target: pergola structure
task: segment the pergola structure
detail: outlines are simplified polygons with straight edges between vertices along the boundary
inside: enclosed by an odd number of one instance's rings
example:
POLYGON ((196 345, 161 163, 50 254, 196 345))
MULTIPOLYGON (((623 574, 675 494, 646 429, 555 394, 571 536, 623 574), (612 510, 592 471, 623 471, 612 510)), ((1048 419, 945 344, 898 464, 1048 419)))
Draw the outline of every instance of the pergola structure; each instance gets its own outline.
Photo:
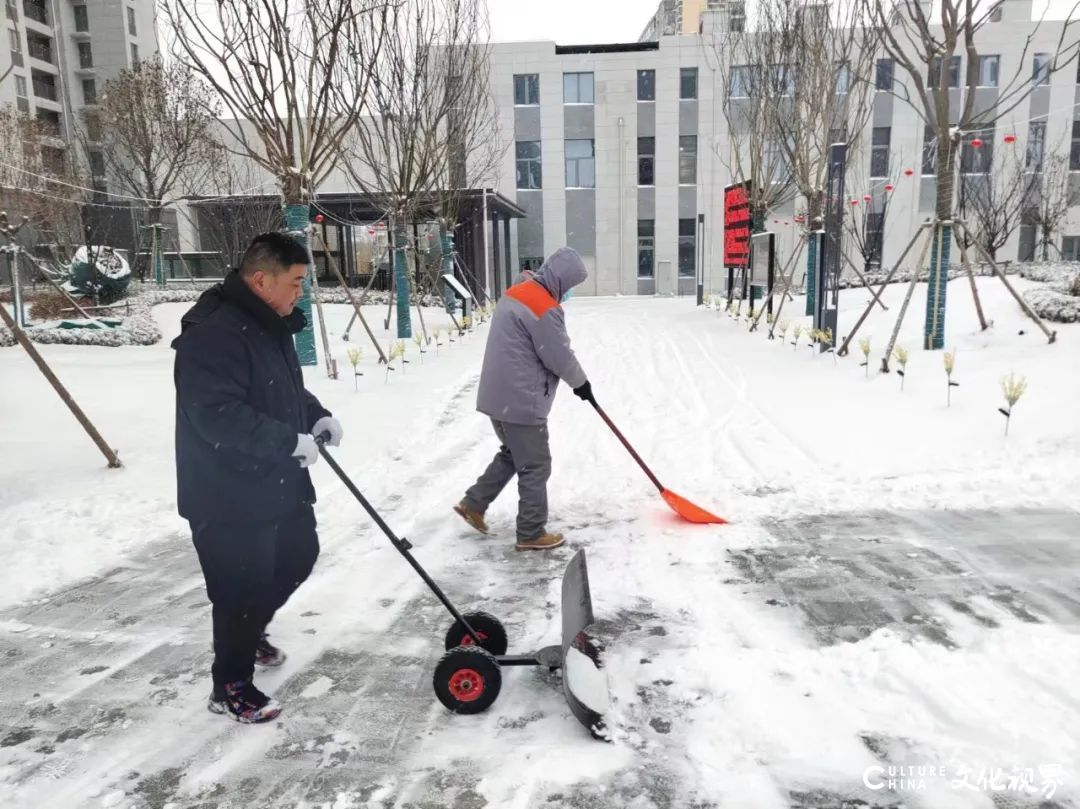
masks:
MULTIPOLYGON (((512 219, 525 218, 526 212, 512 201, 491 189, 470 189, 456 193, 458 223, 454 232, 455 273, 470 289, 489 290, 492 298, 498 298, 512 283, 520 268, 515 266, 511 254, 510 223, 512 219), (490 231, 484 227, 485 221, 490 221, 490 231)), ((380 195, 354 192, 320 193, 312 204, 312 217, 322 216, 323 239, 313 239, 312 250, 321 279, 325 273, 327 283, 334 283, 327 267, 328 251, 338 263, 350 284, 365 285, 371 277, 365 268, 357 267, 355 245, 357 229, 370 227, 385 220, 385 213, 389 207, 380 195), (331 228, 337 228, 337 239, 326 238, 331 228), (331 244, 336 245, 335 249, 323 248, 331 244)), ((246 206, 267 208, 278 203, 275 195, 250 195, 241 197, 201 197, 188 200, 196 211, 201 246, 204 250, 210 240, 205 237, 215 229, 227 228, 245 219, 237 213, 246 206)), ((434 194, 422 198, 417 206, 416 224, 437 221, 442 197, 434 194)), ((376 279, 375 288, 389 288, 390 272, 374 268, 376 273, 385 273, 385 278, 376 279)), ((231 267, 239 256, 224 256, 224 262, 231 267)), ((410 236, 413 222, 408 224, 410 236)))

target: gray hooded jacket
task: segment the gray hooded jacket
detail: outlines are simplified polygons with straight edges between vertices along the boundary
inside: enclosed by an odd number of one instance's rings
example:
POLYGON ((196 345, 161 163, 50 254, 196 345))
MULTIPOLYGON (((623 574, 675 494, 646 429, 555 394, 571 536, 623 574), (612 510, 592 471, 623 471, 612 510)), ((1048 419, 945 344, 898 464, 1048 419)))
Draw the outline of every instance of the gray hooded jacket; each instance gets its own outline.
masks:
POLYGON ((565 293, 585 280, 588 273, 577 251, 565 247, 554 252, 532 278, 510 287, 497 304, 490 328, 479 385, 477 409, 495 420, 524 425, 540 424, 548 417, 560 378, 574 389, 588 381, 571 348, 560 301, 565 293))

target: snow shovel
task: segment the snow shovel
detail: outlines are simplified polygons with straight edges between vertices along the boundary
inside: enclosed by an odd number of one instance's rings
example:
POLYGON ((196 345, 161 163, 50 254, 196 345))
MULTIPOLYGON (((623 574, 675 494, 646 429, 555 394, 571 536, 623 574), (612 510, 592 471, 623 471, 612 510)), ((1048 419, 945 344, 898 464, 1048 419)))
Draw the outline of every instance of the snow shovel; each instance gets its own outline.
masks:
POLYGON ((412 545, 404 537, 398 538, 324 447, 330 433, 324 433, 316 437, 321 455, 393 545, 413 568, 455 620, 445 636, 445 653, 436 666, 433 677, 433 685, 437 698, 448 710, 461 714, 481 713, 493 704, 501 690, 501 668, 508 666, 541 666, 553 671, 561 668, 563 691, 573 715, 599 740, 611 741, 603 719, 609 703, 606 675, 601 666, 598 648, 586 631, 594 619, 584 550, 579 550, 569 562, 562 581, 562 642, 525 655, 509 655, 506 629, 494 615, 480 611, 461 613, 411 554, 412 545))
POLYGON ((632 456, 659 491, 662 497, 672 510, 687 521, 700 524, 727 524, 728 521, 705 510, 679 495, 664 487, 617 427, 594 399, 590 399, 591 403, 604 421, 632 456))

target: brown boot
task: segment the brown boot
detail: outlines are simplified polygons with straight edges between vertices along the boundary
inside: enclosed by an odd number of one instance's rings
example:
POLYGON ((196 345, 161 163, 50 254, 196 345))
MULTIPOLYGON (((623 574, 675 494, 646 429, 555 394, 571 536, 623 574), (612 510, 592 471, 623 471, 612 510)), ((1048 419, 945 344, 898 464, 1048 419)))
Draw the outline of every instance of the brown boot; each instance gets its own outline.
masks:
POLYGON ((467 522, 472 527, 481 533, 486 535, 490 533, 482 513, 474 511, 466 507, 462 502, 453 507, 453 510, 467 522))
POLYGON ((546 533, 540 537, 530 540, 523 540, 519 538, 516 544, 517 550, 547 550, 559 547, 564 544, 565 540, 561 534, 546 533))

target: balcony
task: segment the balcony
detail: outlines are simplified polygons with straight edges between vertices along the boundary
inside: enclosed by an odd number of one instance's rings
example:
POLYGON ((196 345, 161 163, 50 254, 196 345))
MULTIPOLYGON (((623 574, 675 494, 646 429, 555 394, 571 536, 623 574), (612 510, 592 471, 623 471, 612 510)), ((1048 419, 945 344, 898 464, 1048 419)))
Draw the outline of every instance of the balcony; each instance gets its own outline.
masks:
POLYGON ((48 81, 36 78, 32 81, 33 95, 39 99, 43 99, 54 102, 59 102, 57 88, 54 81, 48 81))
POLYGON ((27 35, 27 47, 28 55, 33 59, 54 66, 56 65, 55 58, 51 40, 45 37, 29 34, 27 35))
POLYGON ((37 118, 40 129, 41 137, 49 139, 63 140, 64 132, 60 114, 56 112, 38 109, 37 114, 37 118))
POLYGON ((23 5, 24 14, 27 20, 31 20, 45 26, 51 26, 51 24, 44 0, 24 0, 23 5))

